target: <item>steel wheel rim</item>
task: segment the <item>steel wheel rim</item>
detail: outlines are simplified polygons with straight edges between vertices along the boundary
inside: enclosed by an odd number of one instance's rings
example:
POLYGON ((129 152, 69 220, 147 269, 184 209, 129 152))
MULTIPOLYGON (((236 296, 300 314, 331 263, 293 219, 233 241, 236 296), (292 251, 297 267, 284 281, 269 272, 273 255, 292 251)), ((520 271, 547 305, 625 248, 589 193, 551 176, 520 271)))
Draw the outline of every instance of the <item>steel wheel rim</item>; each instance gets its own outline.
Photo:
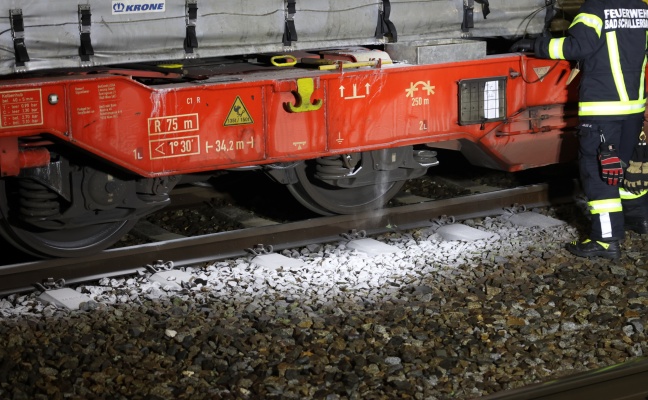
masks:
POLYGON ((349 214, 354 214, 381 208, 401 190, 406 181, 401 181, 382 183, 377 182, 375 185, 363 186, 355 188, 339 188, 323 183, 312 177, 313 174, 306 163, 302 163, 295 168, 299 183, 288 185, 289 192, 303 205, 312 211, 322 215, 349 214))
POLYGON ((19 249, 29 254, 39 257, 72 257, 92 255, 114 244, 136 224, 137 220, 129 220, 97 224, 78 228, 44 231, 29 230, 17 223, 12 223, 11 213, 6 184, 3 179, 0 183, 0 235, 19 249))

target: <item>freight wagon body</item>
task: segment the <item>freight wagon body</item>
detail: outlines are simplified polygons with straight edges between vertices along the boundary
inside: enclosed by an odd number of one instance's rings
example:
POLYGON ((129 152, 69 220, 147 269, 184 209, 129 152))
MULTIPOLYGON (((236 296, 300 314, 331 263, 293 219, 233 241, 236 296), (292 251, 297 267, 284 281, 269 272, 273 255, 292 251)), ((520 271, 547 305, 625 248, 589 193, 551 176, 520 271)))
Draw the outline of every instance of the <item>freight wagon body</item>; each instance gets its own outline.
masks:
POLYGON ((320 214, 351 213, 378 208, 396 194, 407 180, 419 177, 438 162, 434 147, 460 150, 471 163, 512 172, 573 159, 576 85, 569 82, 570 64, 564 61, 540 60, 518 54, 487 54, 486 37, 516 38, 526 34, 539 34, 552 25, 563 26, 555 19, 556 3, 546 0, 431 0, 427 1, 371 0, 253 0, 237 2, 193 1, 63 1, 3 0, 0 4, 0 182, 0 234, 17 247, 37 256, 70 256, 91 254, 113 244, 143 216, 168 204, 170 191, 186 178, 209 177, 214 171, 258 168, 283 185, 305 206, 320 214))

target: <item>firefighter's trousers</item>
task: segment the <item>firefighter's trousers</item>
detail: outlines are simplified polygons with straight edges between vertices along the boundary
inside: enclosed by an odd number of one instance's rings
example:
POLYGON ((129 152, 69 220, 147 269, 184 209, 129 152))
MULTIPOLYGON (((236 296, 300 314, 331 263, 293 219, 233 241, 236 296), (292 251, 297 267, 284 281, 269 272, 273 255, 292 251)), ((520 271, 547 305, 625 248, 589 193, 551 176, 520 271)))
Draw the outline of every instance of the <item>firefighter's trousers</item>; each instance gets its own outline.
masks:
POLYGON ((579 142, 579 165, 581 181, 588 203, 591 216, 591 225, 590 240, 607 241, 620 240, 624 238, 624 219, 635 218, 648 219, 648 196, 646 191, 636 195, 623 190, 622 185, 613 186, 602 180, 598 152, 602 140, 614 145, 618 152, 619 157, 627 166, 631 157, 643 125, 643 114, 636 114, 621 120, 599 120, 583 121, 580 125, 579 142))

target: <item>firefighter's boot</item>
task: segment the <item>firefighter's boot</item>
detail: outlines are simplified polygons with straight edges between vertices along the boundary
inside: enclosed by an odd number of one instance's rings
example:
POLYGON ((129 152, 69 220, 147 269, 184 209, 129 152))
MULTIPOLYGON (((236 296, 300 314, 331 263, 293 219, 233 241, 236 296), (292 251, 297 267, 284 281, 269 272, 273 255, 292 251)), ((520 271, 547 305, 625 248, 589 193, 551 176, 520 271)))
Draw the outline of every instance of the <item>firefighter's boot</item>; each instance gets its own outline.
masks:
POLYGON ((604 241, 595 241, 588 239, 580 243, 576 241, 567 244, 566 249, 571 253, 577 256, 589 258, 594 257, 600 257, 613 260, 619 259, 621 255, 620 247, 618 241, 602 242, 604 241))

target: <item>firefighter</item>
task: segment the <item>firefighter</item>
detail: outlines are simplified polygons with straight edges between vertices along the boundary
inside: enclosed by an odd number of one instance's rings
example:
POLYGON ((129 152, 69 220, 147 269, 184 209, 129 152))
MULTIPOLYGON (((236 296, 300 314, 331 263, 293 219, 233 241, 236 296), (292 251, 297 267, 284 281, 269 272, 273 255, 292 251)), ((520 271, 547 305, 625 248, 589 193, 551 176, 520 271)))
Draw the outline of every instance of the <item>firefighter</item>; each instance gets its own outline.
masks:
POLYGON ((648 196, 646 190, 632 192, 623 188, 623 168, 627 166, 642 129, 646 105, 645 88, 646 53, 648 25, 648 4, 641 0, 587 0, 582 6, 569 28, 567 36, 559 38, 541 37, 534 39, 523 39, 513 44, 512 51, 534 51, 536 56, 543 58, 577 60, 577 66, 582 72, 579 95, 579 165, 581 181, 591 215, 591 229, 589 239, 567 243, 566 249, 577 256, 586 257, 601 257, 617 260, 621 254, 619 243, 624 237, 624 228, 643 234, 648 233, 648 196))

